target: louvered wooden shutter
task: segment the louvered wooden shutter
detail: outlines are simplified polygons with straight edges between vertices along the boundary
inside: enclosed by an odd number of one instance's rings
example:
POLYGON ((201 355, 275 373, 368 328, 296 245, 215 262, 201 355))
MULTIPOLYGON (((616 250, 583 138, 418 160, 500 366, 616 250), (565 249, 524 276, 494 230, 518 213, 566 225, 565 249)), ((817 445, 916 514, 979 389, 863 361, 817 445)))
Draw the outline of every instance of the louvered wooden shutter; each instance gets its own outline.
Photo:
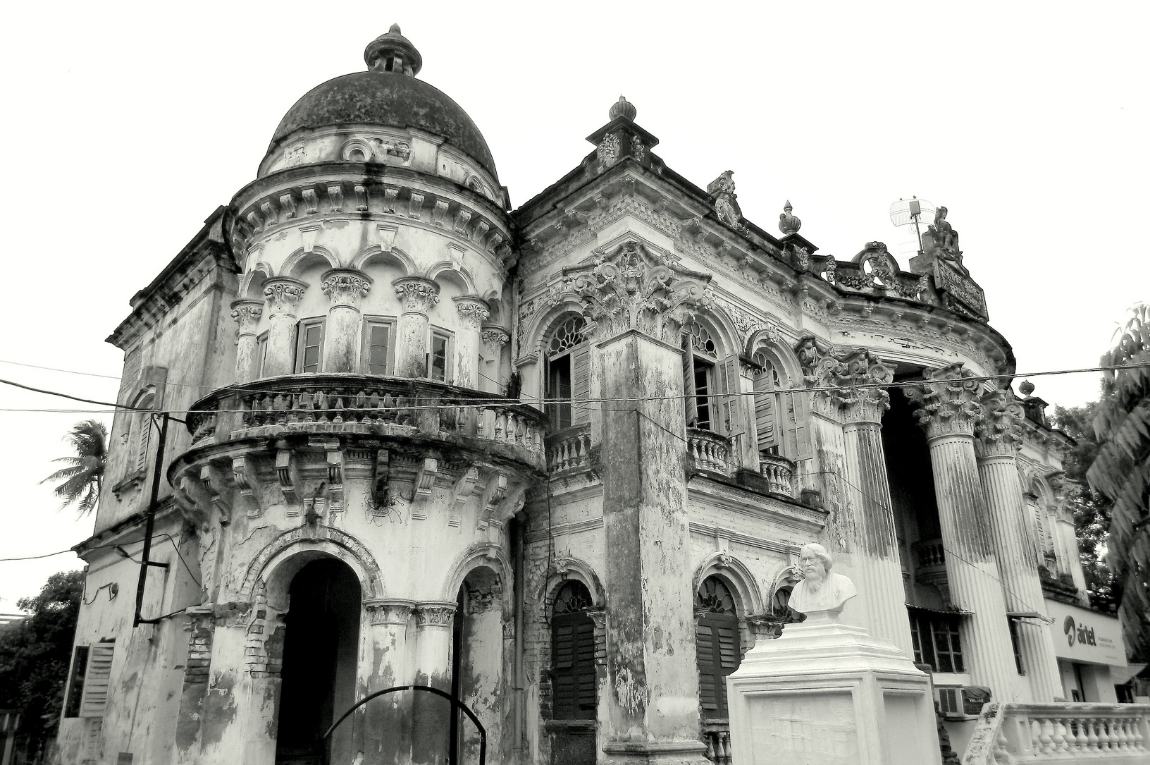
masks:
POLYGON ((552 706, 554 719, 595 719, 597 702, 594 656, 595 652, 594 623, 585 613, 555 615, 552 621, 552 706))
POLYGON ((584 342, 572 350, 571 354, 572 376, 572 404, 571 421, 573 426, 583 425, 590 422, 589 406, 586 402, 590 393, 590 343, 584 342))
POLYGON ((704 718, 726 718, 728 714, 725 677, 737 669, 740 662, 740 646, 737 617, 732 614, 718 614, 708 613, 699 617, 696 627, 696 652, 699 680, 701 712, 704 718))
POLYGON ((786 420, 785 447, 785 456, 793 460, 807 459, 811 456, 811 448, 808 425, 809 415, 806 405, 805 396, 802 392, 793 391, 784 393, 780 396, 786 420))
POLYGON ((683 360, 683 386, 685 418, 688 427, 694 427, 698 419, 697 403, 695 393, 693 362, 693 354, 689 342, 684 349, 683 360))
POLYGON ((775 396, 769 368, 754 378, 755 402, 755 412, 757 439, 757 447, 760 451, 776 446, 778 442, 775 419, 775 396))
POLYGON ((720 392, 724 396, 720 399, 719 416, 719 426, 716 431, 729 436, 741 432, 739 416, 739 374, 738 357, 730 356, 719 364, 719 386, 720 392))
POLYGON ((87 667, 80 707, 80 716, 85 717, 104 716, 109 694, 111 669, 114 650, 114 645, 108 644, 97 644, 90 647, 87 667))

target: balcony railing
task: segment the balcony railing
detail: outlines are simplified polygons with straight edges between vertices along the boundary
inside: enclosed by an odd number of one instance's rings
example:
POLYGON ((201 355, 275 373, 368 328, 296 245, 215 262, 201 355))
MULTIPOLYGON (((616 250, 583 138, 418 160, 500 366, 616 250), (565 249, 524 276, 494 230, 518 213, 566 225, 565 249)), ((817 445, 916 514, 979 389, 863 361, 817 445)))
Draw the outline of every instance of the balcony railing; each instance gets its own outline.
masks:
POLYGON ((916 559, 915 576, 916 581, 933 586, 945 586, 948 581, 946 568, 944 547, 942 539, 931 539, 927 540, 921 540, 912 546, 916 559))
POLYGON ((225 442, 240 438, 266 436, 295 432, 323 434, 358 433, 368 435, 407 435, 444 436, 483 439, 526 449, 540 468, 544 465, 544 436, 547 418, 536 409, 509 401, 500 401, 500 396, 428 381, 348 374, 332 375, 301 375, 274 377, 221 389, 193 404, 186 420, 194 446, 225 442))
POLYGON ((760 473, 768 482, 770 491, 790 497, 794 497, 795 464, 787 458, 770 454, 766 452, 760 452, 760 473))
POLYGON ((590 425, 584 425, 566 429, 550 435, 546 438, 548 471, 554 476, 584 471, 590 467, 590 425))
POLYGON ((704 753, 706 758, 717 765, 731 765, 732 761, 731 745, 729 723, 725 720, 711 720, 703 722, 703 739, 706 749, 704 753))
POLYGON ((1004 765, 1047 762, 1074 765, 1081 763, 1144 763, 1150 761, 1150 704, 1096 704, 1090 703, 1044 704, 999 703, 986 705, 963 758, 963 765, 1004 765))
POLYGON ((710 431, 691 428, 687 428, 687 444, 689 464, 695 469, 719 473, 727 476, 730 472, 728 458, 730 451, 730 439, 710 431))

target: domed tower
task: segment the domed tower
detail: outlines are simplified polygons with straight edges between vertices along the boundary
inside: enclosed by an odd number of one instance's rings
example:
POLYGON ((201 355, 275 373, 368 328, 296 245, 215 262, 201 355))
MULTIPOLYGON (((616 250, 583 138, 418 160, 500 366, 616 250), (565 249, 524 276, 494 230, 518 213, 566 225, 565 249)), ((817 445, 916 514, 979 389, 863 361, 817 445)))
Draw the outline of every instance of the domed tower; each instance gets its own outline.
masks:
POLYGON ((231 314, 237 323, 234 381, 191 406, 192 446, 170 466, 169 478, 199 526, 203 591, 214 619, 210 669, 236 679, 225 691, 241 722, 224 728, 213 752, 246 751, 245 763, 324 756, 335 762, 417 762, 443 761, 449 747, 476 741, 470 730, 459 736, 446 702, 429 694, 385 698, 343 724, 326 744, 319 734, 358 699, 375 690, 414 682, 451 691, 451 677, 470 667, 455 689, 488 728, 488 751, 497 753, 505 693, 501 647, 511 620, 510 522, 544 467, 544 415, 502 396, 510 372, 507 267, 512 255, 507 200, 486 142, 471 118, 447 95, 418 78, 423 59, 396 25, 365 48, 366 70, 332 79, 305 94, 280 121, 254 181, 235 195, 226 227, 241 273, 231 314), (223 606, 247 618, 219 620, 223 606))

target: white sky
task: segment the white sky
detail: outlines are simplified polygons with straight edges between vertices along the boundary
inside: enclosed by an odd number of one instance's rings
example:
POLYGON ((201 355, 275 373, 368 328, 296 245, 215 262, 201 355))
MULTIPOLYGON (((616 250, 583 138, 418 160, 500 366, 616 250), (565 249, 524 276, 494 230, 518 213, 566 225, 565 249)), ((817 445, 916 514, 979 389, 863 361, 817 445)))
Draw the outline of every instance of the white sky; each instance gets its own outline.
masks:
MULTIPOLYGON (((1147 3, 731 3, 707 4, 409 3, 188 3, 183 5, 52 2, 7 5, 0 31, 0 144, 6 151, 0 203, 9 220, 4 239, 9 280, 0 314, 8 328, 0 359, 118 376, 123 354, 103 341, 128 312, 128 300, 179 251, 214 208, 251 180, 280 118, 300 95, 329 78, 363 69, 362 48, 395 21, 423 53, 423 78, 459 101, 483 131, 516 206, 571 170, 592 147, 583 138, 607 121, 607 109, 622 92, 638 108, 637 122, 662 139, 656 153, 700 187, 731 168, 744 215, 772 232, 786 198, 803 221, 802 234, 838 259, 849 259, 870 240, 897 241, 887 213, 893 201, 913 194, 948 207, 972 275, 986 291, 992 324, 1012 342, 1021 372, 1095 365, 1128 305, 1150 297, 1146 239, 1130 228, 1150 209, 1147 3)), ((64 550, 91 534, 92 519, 77 521, 38 484, 65 449, 60 437, 84 414, 0 413, 0 484, 8 490, 0 510, 0 558, 64 550)), ((50 573, 80 564, 70 553, 43 561, 0 564, 0 613, 14 608, 14 598, 35 593, 50 573)), ((107 401, 116 395, 116 381, 0 365, 0 377, 107 401)), ((1097 375, 1036 379, 1037 393, 1052 403, 1080 404, 1097 396, 1097 375)), ((0 407, 68 407, 69 403, 0 386, 0 407)))

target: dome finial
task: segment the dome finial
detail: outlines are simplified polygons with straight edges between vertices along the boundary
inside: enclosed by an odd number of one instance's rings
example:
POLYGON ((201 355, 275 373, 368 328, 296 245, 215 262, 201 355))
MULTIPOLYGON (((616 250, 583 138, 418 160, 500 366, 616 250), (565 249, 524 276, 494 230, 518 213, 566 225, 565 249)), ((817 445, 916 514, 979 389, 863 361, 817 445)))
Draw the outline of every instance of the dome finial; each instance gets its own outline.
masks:
POLYGON ((623 117, 630 121, 634 121, 637 114, 637 108, 626 100, 624 96, 620 95, 618 101, 612 105, 609 111, 609 119, 614 120, 620 117, 623 117))
POLYGON ((415 46, 400 32, 400 25, 392 24, 388 32, 369 43, 364 52, 364 58, 369 70, 381 72, 394 72, 413 76, 419 72, 422 66, 422 58, 415 46))

